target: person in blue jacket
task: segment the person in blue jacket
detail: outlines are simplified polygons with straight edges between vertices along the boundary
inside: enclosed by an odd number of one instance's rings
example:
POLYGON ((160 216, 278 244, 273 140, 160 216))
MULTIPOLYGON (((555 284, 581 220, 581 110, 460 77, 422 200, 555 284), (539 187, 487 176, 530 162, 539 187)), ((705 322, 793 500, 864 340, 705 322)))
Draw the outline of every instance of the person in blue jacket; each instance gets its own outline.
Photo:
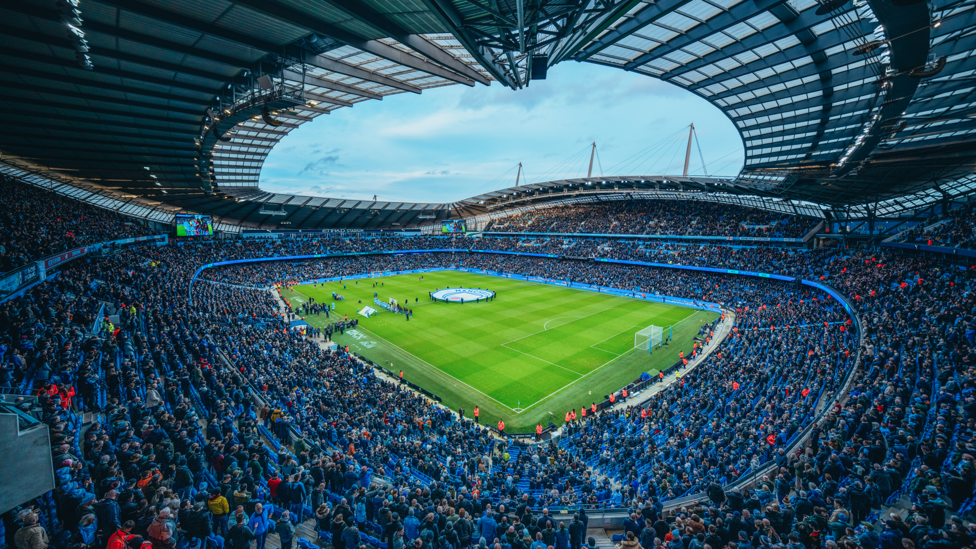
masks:
POLYGON ((486 510, 483 517, 478 522, 479 529, 482 537, 490 544, 496 537, 497 522, 493 518, 490 510, 486 510))
POLYGON ((414 510, 409 508, 407 517, 403 522, 406 538, 411 541, 419 537, 419 530, 420 522, 414 515, 414 510))
MULTIPOLYGON (((351 468, 347 469, 343 475, 343 490, 348 492, 354 488, 358 483, 360 479, 358 474, 356 473, 354 469, 350 467, 351 468)), ((339 446, 344 448, 348 445, 344 446, 339 446)))
POLYGON ((356 501, 354 513, 354 518, 357 525, 360 530, 364 530, 366 521, 366 513, 365 496, 357 497, 356 501))
POLYGON ((570 535, 565 522, 559 522, 557 532, 556 531, 555 549, 570 549, 570 535))
POLYGON ((271 524, 269 519, 269 515, 273 508, 271 504, 264 505, 257 503, 248 523, 248 527, 252 530, 256 540, 256 549, 265 549, 265 545, 271 524))

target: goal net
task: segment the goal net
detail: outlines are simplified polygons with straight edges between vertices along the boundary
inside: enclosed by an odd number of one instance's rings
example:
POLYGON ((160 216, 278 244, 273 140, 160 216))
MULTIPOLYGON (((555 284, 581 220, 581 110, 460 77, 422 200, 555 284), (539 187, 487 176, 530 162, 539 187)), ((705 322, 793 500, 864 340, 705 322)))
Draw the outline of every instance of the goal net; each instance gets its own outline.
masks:
POLYGON ((639 349, 646 350, 650 353, 655 346, 660 346, 663 342, 663 338, 664 334, 663 327, 659 326, 651 326, 639 331, 635 335, 635 339, 634 348, 639 349))

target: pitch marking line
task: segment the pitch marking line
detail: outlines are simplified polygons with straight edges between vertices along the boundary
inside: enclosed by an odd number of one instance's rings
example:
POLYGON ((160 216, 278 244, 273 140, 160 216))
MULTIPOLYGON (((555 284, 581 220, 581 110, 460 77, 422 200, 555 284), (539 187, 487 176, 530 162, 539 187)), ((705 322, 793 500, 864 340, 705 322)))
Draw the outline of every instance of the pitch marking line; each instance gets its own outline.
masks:
POLYGON ((413 358, 434 370, 454 380, 508 409, 516 413, 520 413, 513 408, 501 402, 495 398, 479 390, 472 386, 449 374, 443 370, 418 357, 387 340, 377 335, 376 333, 364 328, 360 325, 355 328, 364 331, 370 334, 377 339, 381 340, 390 346, 398 350, 405 355, 413 358))
POLYGON ((606 350, 596 346, 601 343, 617 336, 635 327, 639 327, 641 325, 634 325, 625 329, 602 340, 591 345, 590 347, 598 350, 615 354, 619 355, 620 353, 615 352, 606 350))
MULTIPOLYGON (((608 365, 614 362, 622 357, 628 355, 636 349, 630 349, 598 367, 592 371, 573 381, 536 402, 522 409, 524 411, 528 410, 547 400, 571 386, 599 371, 608 365)), ((678 326, 686 321, 696 314, 700 310, 696 310, 689 314, 676 324, 673 326, 678 326)))
MULTIPOLYGON (((635 350, 633 348, 621 354, 595 347, 595 346, 603 341, 591 345, 591 347, 601 351, 616 355, 613 359, 599 366, 591 372, 584 374, 579 378, 552 393, 529 406, 524 408, 521 408, 519 414, 531 408, 548 399, 588 376, 603 368, 613 362, 635 350)), ((526 336, 500 345, 525 355, 561 368, 570 372, 579 374, 579 373, 537 357, 507 346, 508 344, 530 336, 526 336)), ((683 323, 700 311, 696 309, 690 313, 679 319, 677 323, 672 325, 672 327, 677 326, 683 323)), ((631 311, 626 314, 634 313, 652 318, 662 317, 666 317, 669 312, 653 315, 636 311, 631 311)), ((577 318, 577 320, 603 312, 617 308, 619 305, 586 316, 577 318)), ((634 327, 637 327, 641 325, 634 325, 604 340, 609 339, 634 327)), ((530 335, 536 335, 543 332, 541 331, 530 335)), ((568 318, 566 317, 556 317, 559 318, 568 318)), ((575 322, 575 320, 570 322, 575 322)))
MULTIPOLYGON (((559 326, 562 327, 582 319, 588 318, 595 315, 615 309, 621 305, 615 305, 615 306, 600 310, 588 315, 577 317, 573 320, 559 326)), ((542 333, 547 330, 544 328, 543 330, 532 333, 512 340, 501 344, 503 346, 507 345, 526 338, 542 333)), ((573 318, 571 317, 557 317, 551 320, 563 318, 573 318)))
POLYGON ((549 323, 554 321, 557 320, 569 318, 572 318, 577 319, 581 317, 571 316, 566 316, 564 317, 556 317, 547 321, 544 325, 544 327, 543 331, 547 330, 548 328, 547 327, 549 323))
MULTIPOLYGON (((571 386, 599 371, 610 364, 634 351, 636 349, 631 349, 617 356, 588 373, 582 375, 578 378, 536 402, 526 407, 516 409, 504 404, 495 398, 481 391, 466 383, 412 354, 382 337, 367 329, 357 325, 357 329, 368 332, 378 339, 397 349, 402 353, 428 366, 432 369, 456 381, 495 402, 517 414, 520 414, 534 407, 571 386)), ((705 312, 700 310, 696 309, 672 326, 675 327, 682 324, 698 312, 705 312)), ((543 332, 541 331, 502 344, 503 347, 518 340, 543 332)), ((616 306, 576 319, 584 318, 610 310, 614 309, 618 306, 616 306)), ((656 317, 665 315, 648 315, 645 313, 637 313, 646 316, 656 317)), ((302 295, 308 296, 297 290, 292 290, 302 295)), ((527 353, 514 349, 510 349, 523 354, 527 353)), ((539 284, 529 284, 533 286, 539 284)), ((536 357, 531 357, 540 360, 536 357)))
MULTIPOLYGON (((507 346, 509 344, 529 336, 524 337, 501 344, 501 346, 512 350, 533 358, 579 375, 583 375, 583 373, 577 372, 527 353, 507 346)), ((634 327, 638 327, 642 325, 633 325, 613 335, 590 346, 599 351, 615 355, 618 359, 622 354, 597 347, 595 346, 634 327)), ((558 317, 548 320, 546 324, 551 321, 566 318, 574 318, 577 320, 614 309, 619 306, 615 306, 583 317, 558 317)), ((648 316, 651 318, 655 318, 666 315, 666 313, 655 315, 650 315, 646 313, 636 313, 644 316, 648 316)), ((529 335, 536 335, 546 331, 545 326, 543 331, 537 332, 529 335)), ((560 327, 576 321, 574 320, 560 326, 560 327)), ((624 314, 634 313, 637 311, 631 311, 624 314)), ((690 315, 683 318, 688 318, 690 315)))
POLYGON ((506 346, 506 344, 502 344, 501 346, 519 353, 530 357, 540 361, 570 372, 577 375, 583 375, 583 373, 575 371, 557 364, 551 362, 546 360, 516 349, 511 348, 506 346))
MULTIPOLYGON (((507 346, 509 344, 504 342, 501 346, 517 352, 543 362, 578 375, 585 377, 590 374, 586 374, 579 372, 575 371, 557 364, 538 357, 517 349, 512 348, 507 346)), ((591 348, 614 355, 614 358, 610 362, 614 361, 627 354, 634 349, 631 349, 621 354, 616 352, 598 348, 594 346, 602 342, 603 341, 591 345, 591 348)), ((622 333, 628 330, 633 327, 641 325, 634 325, 605 339, 604 341, 622 333)), ((569 386, 583 378, 578 378, 572 382, 568 385, 564 386, 563 389, 569 386)), ((686 319, 695 314, 694 311, 688 315, 684 318, 686 319)), ((603 367, 610 363, 608 362, 596 368, 599 369, 603 367)), ((659 315, 653 315, 652 318, 656 318, 658 316, 664 316, 664 314, 659 315)), ((556 393, 553 393, 543 399, 544 400, 550 397, 556 393)), ((534 405, 521 409, 524 410, 530 408, 536 404, 532 404, 534 405)), ((559 318, 570 318, 568 317, 556 317, 559 318)), ((535 332, 538 334, 543 332, 535 332)), ((557 393, 562 390, 561 388, 557 393)), ((579 318, 585 318, 584 316, 579 318)), ((520 411, 515 413, 521 413, 520 411)), ((600 312, 605 312, 604 310, 600 312)), ((592 314, 588 316, 593 316, 592 314)), ((649 314, 645 316, 650 316, 649 314)), ((611 309, 606 309, 609 310, 611 309)), ((598 313, 593 313, 596 314, 598 313)))

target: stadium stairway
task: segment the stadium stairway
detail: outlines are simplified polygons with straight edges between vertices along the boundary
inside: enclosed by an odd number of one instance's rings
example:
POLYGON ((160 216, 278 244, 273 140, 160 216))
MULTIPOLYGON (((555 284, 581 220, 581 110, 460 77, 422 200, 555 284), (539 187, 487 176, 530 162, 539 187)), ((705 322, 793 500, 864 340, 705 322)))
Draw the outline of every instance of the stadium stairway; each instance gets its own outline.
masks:
MULTIPOLYGON (((330 545, 326 540, 320 539, 318 534, 315 530, 316 524, 314 519, 308 519, 296 527, 295 537, 292 543, 292 549, 299 547, 298 539, 305 539, 311 546, 318 547, 326 547, 330 545)), ((280 540, 276 534, 268 534, 266 542, 266 548, 281 549, 280 540)))
POLYGON ((608 531, 601 528, 594 528, 592 527, 587 529, 586 536, 587 538, 592 537, 595 539, 597 549, 615 549, 616 544, 612 541, 611 536, 615 534, 621 534, 623 531, 608 531))

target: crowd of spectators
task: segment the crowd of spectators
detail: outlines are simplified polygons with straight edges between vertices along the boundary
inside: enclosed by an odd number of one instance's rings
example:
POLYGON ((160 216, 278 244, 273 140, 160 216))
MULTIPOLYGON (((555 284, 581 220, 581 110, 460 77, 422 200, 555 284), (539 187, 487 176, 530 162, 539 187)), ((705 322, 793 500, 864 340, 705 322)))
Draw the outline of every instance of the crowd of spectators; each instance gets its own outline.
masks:
MULTIPOLYGON (((594 258, 744 270, 780 274, 815 280, 830 276, 830 263, 850 251, 831 248, 815 250, 769 246, 745 246, 618 239, 604 240, 593 238, 532 238, 493 236, 474 240, 445 237, 354 237, 342 236, 287 238, 271 241, 245 240, 209 243, 215 261, 256 257, 294 256, 377 251, 470 250, 552 255, 567 258, 594 258)), ((278 268, 273 264, 252 264, 232 269, 204 271, 201 276, 211 280, 247 285, 259 281, 281 282, 355 274, 368 269, 364 258, 354 258, 346 262, 323 263, 314 261, 289 262, 278 268), (315 265, 330 265, 338 269, 334 275, 316 271, 315 265), (268 269, 277 269, 273 275, 259 274, 268 269)), ((571 278, 581 281, 588 267, 575 263, 568 263, 571 278)), ((596 284, 600 275, 586 278, 588 282, 596 284)), ((559 272, 551 272, 551 278, 563 277, 559 272)), ((403 256, 395 261, 408 261, 403 256)))
POLYGON ((151 234, 146 228, 115 214, 42 189, 21 183, 0 173, 0 274, 13 270, 33 261, 88 244, 151 234))
POLYGON ((676 201, 654 200, 622 200, 588 204, 574 204, 543 207, 490 221, 485 230, 491 232, 575 233, 592 234, 633 234, 791 238, 800 238, 816 226, 818 220, 763 210, 697 200, 676 201))
POLYGON ((898 241, 933 246, 965 248, 970 249, 976 248, 976 234, 973 229, 976 225, 976 205, 970 203, 952 210, 946 214, 919 224, 899 236, 898 241), (924 228, 934 225, 929 231, 924 228))
MULTIPOLYGON (((929 257, 835 250, 799 252, 774 248, 678 247, 573 241, 607 257, 673 253, 675 261, 719 262, 826 280, 847 297, 863 322, 859 325, 840 302, 813 288, 759 278, 587 261, 481 253, 379 255, 255 263, 206 270, 190 288, 198 265, 231 259, 368 251, 444 249, 445 239, 326 236, 314 239, 192 241, 120 249, 109 257, 68 263, 54 279, 0 305, 0 388, 38 395, 40 414, 51 430, 58 489, 3 515, 4 539, 20 549, 62 548, 159 549, 264 547, 269 536, 290 549, 305 533, 338 549, 384 544, 387 548, 452 549, 479 545, 496 549, 575 549, 584 543, 588 508, 630 508, 623 548, 836 549, 953 549, 972 546, 972 504, 976 425, 976 395, 973 384, 976 296, 972 272, 929 257), (567 425, 558 443, 513 443, 374 372, 368 364, 290 328, 270 287, 272 283, 374 271, 442 267, 449 259, 459 266, 540 276, 721 303, 735 318, 731 334, 691 373, 645 402, 628 404, 567 425), (728 484, 750 478, 771 460, 777 467, 746 490, 725 490, 728 484), (666 502, 702 491, 708 501, 664 512, 666 502), (569 509, 579 516, 558 526, 546 507, 569 509), (96 419, 82 434, 81 411, 93 412, 96 419), (848 374, 854 376, 848 393, 840 394, 848 374), (802 436, 806 442, 789 454, 785 451, 802 436), (858 351, 863 367, 853 372, 858 351)), ((488 238, 460 249, 525 250, 525 240, 488 238)))

